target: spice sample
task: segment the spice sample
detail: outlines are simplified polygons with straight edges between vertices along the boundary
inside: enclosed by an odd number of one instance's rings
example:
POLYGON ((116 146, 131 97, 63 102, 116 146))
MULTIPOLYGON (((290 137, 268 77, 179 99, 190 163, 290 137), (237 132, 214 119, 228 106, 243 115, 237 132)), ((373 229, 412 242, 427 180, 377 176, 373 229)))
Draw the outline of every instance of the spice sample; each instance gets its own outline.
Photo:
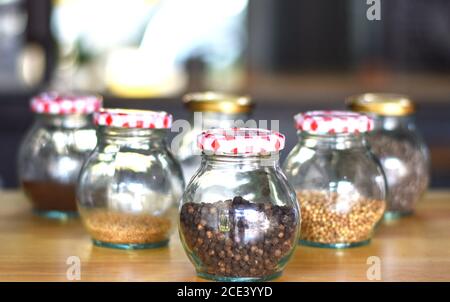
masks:
POLYGON ((92 120, 92 114, 102 106, 102 97, 95 95, 85 95, 69 93, 45 92, 33 97, 30 102, 30 107, 36 118, 32 126, 24 137, 18 152, 18 174, 20 182, 25 193, 30 200, 36 213, 44 218, 64 220, 78 215, 75 194, 75 188, 80 169, 83 163, 95 146, 96 142, 96 134, 92 120))
POLYGON ((98 210, 82 211, 85 227, 94 239, 102 242, 120 244, 141 244, 158 243, 167 241, 170 235, 171 225, 170 219, 166 218, 143 214, 135 214, 98 210))
POLYGON ((301 240, 313 243, 333 244, 348 243, 357 243, 366 241, 370 239, 373 229, 384 213, 385 207, 385 201, 381 200, 369 199, 362 197, 352 197, 335 193, 327 193, 319 191, 301 191, 296 194, 301 207, 301 213, 302 217, 301 228, 301 240))
POLYGON ((281 259, 287 261, 297 240, 298 217, 293 207, 274 205, 270 203, 253 203, 238 196, 229 200, 210 203, 186 203, 182 206, 180 214, 180 229, 183 241, 194 254, 202 264, 199 269, 204 273, 212 275, 230 277, 262 277, 277 274, 281 259))
POLYGON ((24 191, 31 200, 32 203, 35 210, 40 211, 53 211, 72 212, 76 212, 77 208, 75 194, 75 186, 72 184, 64 184, 48 181, 23 181, 22 184, 24 191))
POLYGON ((416 203, 420 198, 427 187, 429 182, 427 161, 422 150, 405 140, 398 140, 379 132, 368 137, 373 152, 379 158, 385 172, 389 190, 388 205, 388 211, 406 213, 412 212, 416 203))
POLYGON ((348 98, 348 105, 354 110, 371 114, 376 120, 374 131, 368 134, 367 138, 371 146, 372 151, 379 159, 386 176, 388 190, 387 203, 387 210, 384 217, 388 219, 398 218, 412 213, 417 203, 427 188, 429 180, 429 165, 428 150, 415 122, 416 107, 412 99, 406 95, 387 93, 367 93, 348 98))

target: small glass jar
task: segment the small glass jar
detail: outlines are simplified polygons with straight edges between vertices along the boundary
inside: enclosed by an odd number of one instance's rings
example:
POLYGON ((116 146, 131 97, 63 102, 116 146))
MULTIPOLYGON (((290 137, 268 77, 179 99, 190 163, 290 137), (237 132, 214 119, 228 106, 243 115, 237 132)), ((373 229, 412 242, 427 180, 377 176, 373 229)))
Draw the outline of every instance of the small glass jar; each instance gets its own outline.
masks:
POLYGON ((179 227, 180 236, 186 252, 200 277, 221 281, 259 281, 272 279, 280 275, 294 251, 298 239, 300 216, 295 193, 287 181, 278 163, 279 152, 284 146, 284 136, 276 132, 260 129, 236 128, 234 129, 210 129, 199 136, 198 145, 203 152, 201 166, 185 190, 180 210, 179 227))
POLYGON ((189 118, 190 128, 184 132, 180 144, 175 153, 181 164, 185 178, 188 182, 200 165, 201 157, 196 144, 198 135, 204 130, 212 128, 230 128, 244 125, 235 125, 236 121, 244 123, 248 121, 252 108, 251 98, 247 97, 231 95, 212 92, 200 92, 198 93, 191 93, 184 96, 183 100, 186 107, 191 113, 189 118))
POLYGON ((299 141, 288 156, 283 166, 286 176, 296 191, 302 215, 300 244, 318 247, 341 248, 359 246, 369 243, 376 225, 383 216, 386 205, 386 187, 385 178, 380 165, 370 151, 366 142, 364 133, 372 128, 373 122, 369 117, 355 113, 343 111, 312 111, 295 115, 296 126, 298 130, 299 141))
POLYGON ((429 155, 428 150, 415 124, 414 115, 415 110, 413 102, 406 96, 393 94, 377 94, 369 93, 348 98, 348 105, 352 110, 369 114, 375 119, 375 129, 369 133, 368 140, 374 153, 379 159, 386 175, 388 187, 388 204, 385 219, 393 219, 413 213, 417 202, 423 195, 429 185, 429 155))
POLYGON ((21 185, 25 193, 32 203, 35 213, 48 218, 65 219, 78 215, 76 206, 75 189, 76 183, 82 164, 96 145, 96 135, 94 126, 92 122, 92 113, 100 108, 102 99, 98 96, 66 95, 55 93, 43 93, 31 99, 31 109, 36 115, 35 122, 22 141, 18 157, 18 172, 21 185))
POLYGON ((167 245, 176 221, 178 202, 184 187, 184 183, 180 166, 168 149, 165 138, 172 122, 172 116, 164 112, 118 109, 103 109, 93 116, 97 127, 98 144, 86 162, 81 172, 77 189, 77 197, 80 214, 85 227, 97 246, 125 249, 140 249, 161 247, 167 245))

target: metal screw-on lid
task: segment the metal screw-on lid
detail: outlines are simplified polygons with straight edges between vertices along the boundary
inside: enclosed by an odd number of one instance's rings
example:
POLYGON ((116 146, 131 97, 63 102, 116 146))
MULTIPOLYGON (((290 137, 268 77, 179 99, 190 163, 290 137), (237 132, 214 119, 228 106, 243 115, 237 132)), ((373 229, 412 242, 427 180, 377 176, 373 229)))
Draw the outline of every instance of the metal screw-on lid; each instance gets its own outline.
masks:
POLYGON ((359 112, 372 113, 379 115, 386 116, 403 116, 413 114, 415 111, 415 106, 411 99, 407 96, 399 94, 383 93, 367 93, 358 95, 347 98, 347 102, 348 106, 351 110, 359 112))
POLYGON ((250 97, 246 96, 240 96, 228 94, 219 93, 215 92, 198 92, 186 94, 183 98, 183 101, 188 109, 191 111, 206 112, 216 112, 232 114, 235 113, 246 113, 251 111, 253 105, 250 97))

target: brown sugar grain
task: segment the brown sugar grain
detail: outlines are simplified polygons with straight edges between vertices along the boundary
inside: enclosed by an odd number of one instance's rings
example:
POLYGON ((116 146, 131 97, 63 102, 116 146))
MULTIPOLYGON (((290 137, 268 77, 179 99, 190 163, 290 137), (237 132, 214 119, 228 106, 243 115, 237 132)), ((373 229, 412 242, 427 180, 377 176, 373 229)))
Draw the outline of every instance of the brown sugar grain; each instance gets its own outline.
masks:
POLYGON ((319 191, 301 191, 296 194, 301 207, 302 222, 301 223, 301 239, 306 241, 326 244, 343 243, 350 243, 361 242, 370 239, 373 230, 376 224, 382 217, 386 206, 384 200, 366 199, 362 197, 357 198, 353 198, 335 193, 326 193, 319 191))
POLYGON ((109 243, 126 244, 137 244, 156 243, 168 240, 170 235, 171 225, 171 219, 144 214, 132 214, 99 210, 82 211, 85 226, 93 238, 100 241, 109 243))

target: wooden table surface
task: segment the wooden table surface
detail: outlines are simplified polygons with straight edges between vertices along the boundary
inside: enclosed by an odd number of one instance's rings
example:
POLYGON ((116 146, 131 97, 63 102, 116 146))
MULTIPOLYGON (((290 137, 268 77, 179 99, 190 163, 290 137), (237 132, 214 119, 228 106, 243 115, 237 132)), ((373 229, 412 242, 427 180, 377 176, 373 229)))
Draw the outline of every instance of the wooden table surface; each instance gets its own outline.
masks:
MULTIPOLYGON (((95 247, 77 219, 63 223, 42 219, 31 214, 29 205, 22 194, 16 191, 1 191, 0 196, 0 281, 67 281, 67 271, 70 265, 66 264, 67 258, 76 255, 81 261, 81 281, 203 281, 195 275, 193 267, 184 253, 177 235, 173 236, 169 247, 151 250, 128 251, 95 247)), ((381 281, 450 281, 450 191, 433 191, 428 193, 420 204, 416 215, 388 224, 384 224, 379 227, 371 244, 367 246, 340 250, 314 248, 299 246, 284 273, 277 281, 368 281, 367 272, 377 272, 377 267, 367 263, 367 259, 372 256, 379 258, 381 281)))

